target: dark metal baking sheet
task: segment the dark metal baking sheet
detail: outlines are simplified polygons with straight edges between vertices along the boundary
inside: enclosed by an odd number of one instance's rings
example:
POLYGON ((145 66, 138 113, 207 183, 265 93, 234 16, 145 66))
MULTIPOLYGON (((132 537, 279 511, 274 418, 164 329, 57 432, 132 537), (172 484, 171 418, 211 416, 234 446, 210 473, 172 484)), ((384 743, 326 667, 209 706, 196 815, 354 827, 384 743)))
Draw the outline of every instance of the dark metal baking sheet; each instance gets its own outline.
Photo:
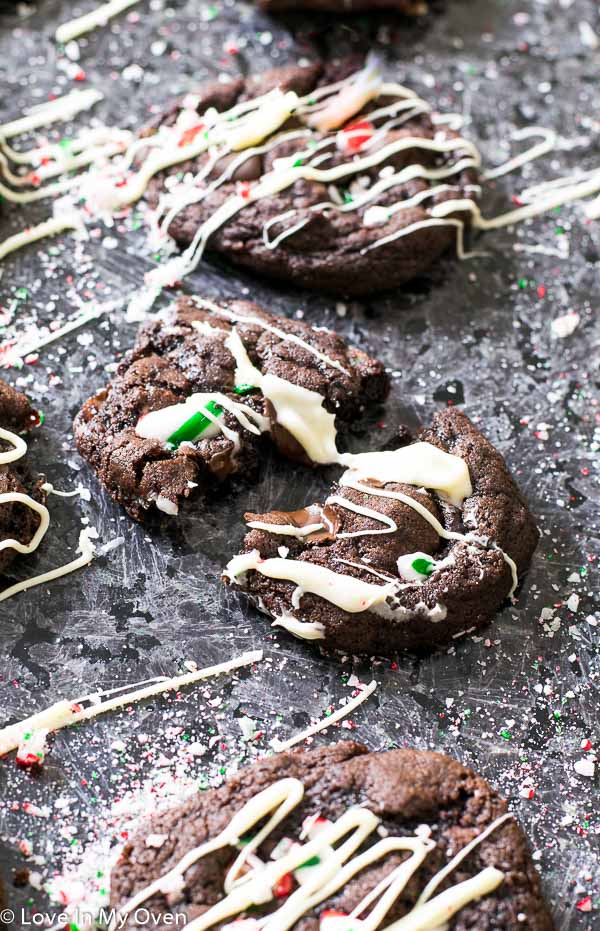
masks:
MULTIPOLYGON (((180 701, 162 699, 57 735, 41 776, 20 771, 11 757, 0 762, 1 871, 9 884, 15 867, 50 873, 106 828, 106 812, 129 784, 158 766, 142 734, 171 761, 163 771, 177 774, 182 766, 172 722, 213 746, 195 764, 199 778, 219 779, 225 769, 267 749, 270 736, 291 734, 349 695, 348 675, 379 681, 377 693, 352 717, 357 730, 341 729, 319 739, 356 735, 374 749, 407 744, 443 750, 473 764, 505 794, 528 832, 559 929, 599 927, 597 780, 579 776, 573 765, 587 755, 581 741, 598 741, 598 630, 592 597, 598 547, 593 471, 597 463, 597 398, 600 223, 586 223, 579 205, 478 240, 489 256, 462 264, 449 260, 403 292, 345 304, 236 275, 224 265, 204 264, 187 286, 209 296, 249 295, 275 311, 332 326, 385 360, 393 373, 392 398, 353 439, 356 449, 386 443, 401 421, 418 422, 446 403, 461 404, 505 454, 539 519, 543 536, 521 595, 484 633, 428 658, 399 657, 397 662, 325 658, 309 645, 269 631, 265 621, 219 583, 219 570, 243 538, 242 511, 294 506, 319 497, 331 477, 267 459, 257 486, 232 488, 159 530, 141 530, 108 501, 73 449, 69 424, 83 399, 106 380, 111 362, 131 343, 136 327, 118 309, 39 353, 39 362, 7 373, 45 411, 46 423, 31 445, 31 460, 59 489, 81 482, 92 491, 90 502, 52 498, 52 527, 40 551, 13 570, 19 579, 71 558, 82 516, 98 529, 101 544, 122 536, 123 543, 77 574, 1 604, 2 720, 8 723, 63 697, 182 670, 185 659, 204 665, 259 647, 269 658, 253 673, 188 691, 180 701), (570 310, 581 316, 573 335, 559 339, 551 323, 570 310), (244 711, 266 735, 244 744, 238 719, 244 711), (29 842, 35 858, 24 859, 17 844, 29 842), (124 755, 109 749, 116 739, 126 742, 124 755)), ((178 93, 217 73, 235 74, 306 56, 374 46, 400 78, 447 110, 462 110, 490 163, 507 157, 512 130, 531 122, 559 129, 560 145, 548 158, 487 188, 483 210, 488 216, 505 208, 520 185, 599 164, 600 142, 598 7, 594 0, 475 2, 455 0, 414 25, 383 17, 346 20, 296 16, 270 20, 247 3, 149 0, 78 42, 79 59, 66 57, 51 40, 55 26, 92 3, 46 0, 36 5, 3 3, 0 18, 0 119, 14 118, 27 105, 75 87, 96 86, 106 94, 94 115, 131 128, 178 93)), ((82 301, 108 301, 131 293, 152 263, 141 231, 124 231, 132 222, 96 229, 85 243, 64 237, 23 250, 5 261, 0 286, 4 339, 73 315, 82 301)), ((43 217, 46 206, 3 212, 1 237, 43 217)), ((10 905, 43 908, 42 892, 10 886, 10 905)))

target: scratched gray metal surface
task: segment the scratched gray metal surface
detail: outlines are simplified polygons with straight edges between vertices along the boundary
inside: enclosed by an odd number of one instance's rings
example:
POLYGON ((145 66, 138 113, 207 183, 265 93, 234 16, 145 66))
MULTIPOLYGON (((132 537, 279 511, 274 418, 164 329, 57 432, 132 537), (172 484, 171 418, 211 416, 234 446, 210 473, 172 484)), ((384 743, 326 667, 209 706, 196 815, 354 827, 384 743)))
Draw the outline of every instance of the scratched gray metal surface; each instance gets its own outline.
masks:
MULTIPOLYGON (((581 741, 598 739, 598 650, 592 597, 598 543, 593 491, 593 375, 597 377, 600 223, 585 224, 577 207, 480 240, 490 257, 462 264, 447 261, 430 280, 336 313, 335 301, 258 282, 205 263, 188 285, 212 297, 249 294, 269 308, 334 327, 384 359, 394 373, 391 400, 353 440, 357 449, 386 442, 400 421, 416 422, 449 400, 464 406, 507 457, 538 516, 543 537, 516 607, 507 606, 485 635, 425 659, 398 657, 397 669, 387 661, 335 660, 284 634, 270 635, 265 622, 218 582, 221 567, 242 540, 242 511, 292 506, 320 497, 330 477, 269 459, 255 488, 234 488, 159 530, 139 529, 108 501, 73 449, 69 424, 80 403, 108 377, 104 367, 132 342, 135 330, 118 310, 40 353, 39 363, 7 374, 45 410, 46 424, 31 446, 31 462, 61 488, 81 481, 93 492, 90 503, 52 498, 53 524, 40 552, 14 569, 17 579, 70 559, 83 515, 97 528, 101 544, 122 535, 125 542, 78 574, 0 605, 2 721, 10 722, 63 697, 178 670, 187 658, 209 665, 251 648, 263 648, 271 660, 235 684, 218 683, 226 699, 219 722, 191 690, 179 707, 185 727, 202 736, 215 727, 223 740, 196 765, 213 776, 252 752, 241 748, 236 718, 242 708, 267 732, 289 735, 349 694, 342 673, 379 681, 377 694, 354 716, 357 737, 375 749, 397 744, 436 748, 471 763, 505 793, 530 836, 559 929, 598 927, 598 865, 596 780, 578 776, 573 765, 584 756, 581 741), (571 309, 582 318, 573 336, 553 337, 550 322, 571 309), (514 250, 515 241, 528 248, 542 244, 551 254, 514 250), (527 776, 536 790, 532 800, 522 797, 527 776), (575 614, 565 604, 574 592, 581 598, 575 614), (575 908, 589 894, 593 911, 575 908)), ((276 23, 244 3, 142 2, 134 12, 79 42, 80 61, 70 63, 51 40, 57 24, 91 3, 45 0, 38 8, 3 3, 0 18, 0 119, 12 118, 30 103, 75 86, 96 86, 106 93, 95 115, 123 126, 135 126, 156 106, 208 76, 257 69, 320 51, 335 53, 371 42, 403 81, 471 119, 469 130, 492 164, 504 160, 513 128, 532 122, 557 128, 563 137, 558 152, 524 172, 531 182, 598 163, 600 100, 597 90, 600 55, 579 22, 598 28, 598 7, 593 1, 450 3, 425 22, 414 25, 292 17, 276 23), (79 66, 86 72, 81 85, 72 80, 79 66)), ((163 740, 165 703, 157 700, 129 715, 113 715, 59 735, 40 777, 19 771, 11 758, 0 762, 0 832, 5 840, 0 871, 10 884, 13 869, 27 864, 14 844, 27 837, 47 868, 59 869, 66 847, 60 812, 41 819, 23 813, 23 801, 52 806, 58 797, 75 799, 71 821, 84 842, 102 808, 127 784, 127 773, 115 772, 110 742, 144 732, 163 740)), ((142 236, 115 229, 76 245, 67 237, 24 250, 6 261, 0 284, 0 305, 14 315, 2 338, 72 315, 82 299, 112 299, 132 292, 152 263, 142 236), (119 241, 115 249, 102 244, 106 235, 119 241)), ((516 175, 487 189, 485 214, 501 211, 524 180, 516 175)), ((3 213, 0 238, 45 215, 44 206, 3 213)), ((11 905, 43 906, 42 893, 9 887, 11 905)), ((129 757, 143 770, 142 746, 129 757)))

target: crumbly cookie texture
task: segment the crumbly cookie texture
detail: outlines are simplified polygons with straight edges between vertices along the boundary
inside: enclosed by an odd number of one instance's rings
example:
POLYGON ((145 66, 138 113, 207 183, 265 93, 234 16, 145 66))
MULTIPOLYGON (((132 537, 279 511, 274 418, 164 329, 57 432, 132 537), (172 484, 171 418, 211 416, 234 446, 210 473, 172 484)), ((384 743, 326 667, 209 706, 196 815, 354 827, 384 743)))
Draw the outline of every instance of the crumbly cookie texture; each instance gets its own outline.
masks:
MULTIPOLYGON (((459 207, 466 199, 477 200, 477 171, 467 144, 446 121, 437 122, 429 104, 402 88, 360 69, 360 60, 286 67, 227 84, 205 85, 153 122, 144 132, 149 137, 163 124, 171 127, 183 119, 205 121, 213 109, 222 112, 275 90, 296 93, 304 103, 270 135, 249 150, 212 156, 208 153, 155 175, 146 193, 153 207, 164 197, 177 208, 166 228, 180 246, 189 246, 200 231, 210 229, 205 248, 252 272, 312 289, 356 297, 399 286, 432 268, 444 252, 457 244, 457 217, 468 224, 470 213, 459 207), (294 168, 329 172, 328 177, 302 177, 254 200, 253 187, 285 162, 294 168), (310 113, 313 92, 319 108, 319 90, 346 80, 349 86, 330 95, 331 103, 322 123, 310 113), (357 109, 348 100, 373 80, 380 90, 357 109), (228 219, 223 213, 237 196, 249 199, 228 219), (175 178, 190 179, 195 175, 199 180, 178 194, 175 178), (457 202, 457 209, 443 209, 447 202, 457 202)), ((200 132, 194 125, 184 133, 200 132)))
MULTIPOLYGON (((4 381, 0 379, 0 427, 17 435, 26 434, 37 422, 37 415, 26 396, 4 381)), ((39 525, 39 516, 31 508, 20 502, 10 500, 0 504, 0 540, 13 539, 23 544, 29 544, 39 525)), ((0 494, 24 494, 41 503, 45 502, 46 496, 42 488, 44 478, 34 479, 25 459, 21 458, 13 462, 0 464, 0 494)), ((10 547, 0 550, 0 573, 4 573, 17 555, 17 551, 10 547)), ((0 438, 0 450, 4 451, 11 448, 11 444, 0 438)))
POLYGON ((460 410, 451 409, 435 414, 431 427, 422 429, 412 445, 408 434, 396 465, 380 476, 377 463, 361 466, 363 478, 350 466, 325 502, 291 513, 246 514, 249 529, 242 554, 231 559, 223 580, 240 586, 277 625, 331 649, 355 652, 390 654, 399 649, 420 649, 442 644, 487 624, 514 589, 518 578, 527 568, 539 537, 535 522, 500 453, 460 410), (432 491, 427 482, 435 481, 416 464, 409 483, 401 481, 416 452, 432 455, 432 448, 448 455, 440 460, 441 469, 464 470, 465 491, 451 504, 446 493, 432 491))
MULTIPOLYGON (((308 844, 343 816, 367 825, 367 837, 360 850, 369 851, 362 869, 356 869, 347 881, 312 907, 304 899, 294 931, 323 931, 356 927, 342 921, 409 856, 411 850, 427 850, 422 862, 395 897, 377 927, 385 929, 407 914, 417 915, 416 902, 429 883, 468 843, 474 846, 429 895, 429 902, 440 892, 456 904, 456 886, 482 874, 495 876, 496 887, 482 895, 480 889, 442 925, 452 930, 517 931, 525 926, 532 931, 552 931, 553 923, 541 895, 540 881, 521 827, 507 812, 507 805, 484 780, 459 762, 437 753, 408 749, 374 753, 352 741, 312 750, 280 753, 240 771, 220 788, 196 794, 183 805, 153 817, 151 826, 127 841, 111 876, 111 906, 119 910, 149 889, 149 884, 162 880, 165 890, 144 899, 144 906, 157 913, 169 911, 191 922, 225 900, 224 883, 237 855, 267 821, 265 798, 270 794, 293 799, 287 815, 268 832, 248 863, 258 872, 258 861, 273 867, 299 843, 308 844), (242 845, 231 839, 190 864, 179 882, 176 869, 182 858, 228 831, 233 816, 252 812, 256 823, 244 833, 242 845), (410 849, 394 850, 392 838, 405 838, 410 849), (390 853, 377 856, 387 843, 390 853)), ((263 887, 261 903, 252 908, 237 908, 207 927, 225 929, 254 929, 253 919, 289 906, 292 895, 302 896, 303 870, 310 866, 312 881, 318 880, 333 850, 322 840, 309 861, 280 879, 271 893, 263 887)), ((246 882, 253 882, 247 865, 243 867, 246 882)), ((125 926, 137 927, 134 912, 125 926)), ((352 865, 352 855, 344 858, 343 868, 352 865)), ((278 807, 271 802, 271 815, 278 807)), ((342 864, 333 873, 338 877, 342 864)))
POLYGON ((236 301, 208 307, 195 298, 184 298, 142 328, 135 347, 126 355, 109 385, 85 402, 74 423, 75 439, 80 453, 88 461, 111 496, 138 521, 157 508, 173 515, 183 501, 200 490, 208 490, 232 475, 252 476, 266 435, 283 455, 312 466, 311 454, 277 418, 277 410, 258 384, 262 378, 267 383, 296 394, 285 405, 293 418, 302 422, 309 398, 317 414, 326 411, 341 429, 358 418, 365 408, 386 398, 389 388, 388 378, 381 364, 334 333, 274 316, 251 302, 236 301), (146 415, 167 409, 167 416, 177 416, 177 406, 196 399, 211 421, 204 433, 178 444, 169 443, 155 415, 146 429, 139 424, 146 415), (239 372, 240 353, 247 358, 250 375, 239 372), (254 386, 242 381, 253 378, 254 386), (235 344, 230 343, 234 331, 235 344))

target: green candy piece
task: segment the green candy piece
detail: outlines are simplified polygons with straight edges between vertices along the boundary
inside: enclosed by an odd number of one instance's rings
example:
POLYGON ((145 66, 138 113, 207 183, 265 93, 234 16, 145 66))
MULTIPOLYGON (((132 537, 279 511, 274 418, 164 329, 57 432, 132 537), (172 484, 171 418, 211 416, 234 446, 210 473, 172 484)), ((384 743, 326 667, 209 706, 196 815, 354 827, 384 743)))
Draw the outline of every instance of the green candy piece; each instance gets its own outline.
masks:
POLYGON ((316 866, 321 862, 320 857, 316 855, 313 856, 303 863, 297 868, 302 869, 307 867, 316 866))
MULTIPOLYGON (((187 420, 172 434, 167 439, 167 445, 175 449, 183 442, 192 442, 198 438, 210 425, 213 422, 200 411, 194 414, 187 420)), ((216 402, 211 400, 205 406, 205 410, 216 416, 222 413, 222 409, 216 402)))
POLYGON ((418 573, 427 577, 433 573, 434 569, 434 564, 433 562, 423 558, 417 558, 412 562, 411 567, 418 573))
POLYGON ((234 387, 233 390, 234 393, 242 396, 250 393, 255 390, 256 386, 254 386, 248 383, 244 383, 234 387))

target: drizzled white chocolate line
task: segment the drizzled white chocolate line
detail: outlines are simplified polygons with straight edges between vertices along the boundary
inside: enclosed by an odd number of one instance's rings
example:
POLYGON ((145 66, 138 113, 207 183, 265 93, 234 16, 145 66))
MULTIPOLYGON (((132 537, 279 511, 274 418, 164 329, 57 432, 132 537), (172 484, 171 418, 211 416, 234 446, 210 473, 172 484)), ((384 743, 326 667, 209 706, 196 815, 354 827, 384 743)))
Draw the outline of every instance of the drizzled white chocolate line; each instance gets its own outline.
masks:
POLYGON ((10 367, 18 364, 20 360, 63 337, 89 322, 123 305, 124 299, 120 298, 103 304, 97 304, 85 306, 75 316, 60 327, 42 336, 29 337, 25 336, 21 342, 8 343, 0 347, 0 367, 10 367))
MULTIPOLYGON (((44 537, 48 528, 50 520, 48 510, 45 506, 28 495, 20 492, 5 492, 0 495, 0 505, 14 502, 25 505, 39 515, 39 524, 29 544, 24 544, 14 539, 7 539, 0 541, 0 550, 11 548, 22 554, 30 554, 36 550, 44 537)), ((15 433, 4 428, 0 428, 0 440, 7 442, 12 445, 12 449, 0 452, 0 466, 15 462, 22 458, 27 452, 27 443, 15 433)), ((0 593, 0 602, 4 594, 0 593)))
POLYGON ((0 757, 17 748, 21 744, 26 733, 38 730, 52 732, 93 718, 97 716, 146 699, 150 697, 179 689, 205 679, 227 673, 263 660, 263 651, 252 651, 223 663, 174 677, 160 677, 130 686, 124 686, 114 689, 91 694, 71 700, 61 700, 48 708, 14 724, 0 730, 0 757))
POLYGON ((0 195, 10 203, 25 204, 57 196, 81 185, 81 176, 73 177, 40 187, 42 181, 95 164, 107 162, 111 158, 126 151, 131 144, 132 135, 129 131, 113 130, 106 141, 94 141, 95 139, 103 140, 108 132, 106 127, 89 133, 90 141, 78 154, 66 157, 59 146, 47 147, 27 154, 26 160, 38 156, 43 160, 50 158, 50 154, 40 155, 45 151, 52 154, 52 161, 40 165, 34 170, 22 175, 17 175, 12 172, 7 158, 0 150, 0 174, 15 188, 33 186, 33 190, 21 191, 10 189, 0 182, 0 195))
MULTIPOLYGON (((92 533, 91 528, 85 528, 80 533, 78 547, 81 555, 67 564, 12 585, 0 592, 0 602, 4 601, 18 593, 51 581, 75 571, 89 563, 94 557, 95 547, 90 538, 92 533)), ((0 550, 11 548, 22 554, 30 554, 38 548, 48 529, 50 521, 49 511, 45 506, 28 495, 18 492, 8 492, 0 494, 0 505, 15 502, 27 506, 39 515, 40 523, 30 542, 25 544, 13 539, 0 540, 0 550)), ((0 453, 0 465, 12 463, 23 457, 27 451, 27 444, 22 438, 10 431, 0 427, 0 439, 10 443, 14 448, 0 453)))
MULTIPOLYGON (((258 327, 272 333, 285 341, 292 342, 309 352, 322 362, 346 375, 350 375, 349 371, 343 367, 339 361, 333 359, 294 333, 282 329, 258 317, 237 312, 220 306, 208 300, 194 296, 192 299, 197 306, 235 323, 246 324, 258 327)), ((244 358, 236 358, 239 368, 244 358)), ((201 325, 201 321, 193 323, 197 328, 201 325)), ((232 351, 231 344, 228 348, 232 351)), ((255 368, 254 373, 258 372, 255 368)))
MULTIPOLYGON (((508 813, 498 818, 459 852, 426 886, 417 902, 405 917, 384 926, 386 916, 424 860, 437 846, 432 839, 419 836, 385 836, 375 840, 368 849, 362 849, 374 837, 381 820, 367 808, 358 806, 348 809, 334 822, 316 818, 305 823, 301 844, 286 838, 277 848, 277 858, 264 862, 257 856, 261 846, 304 798, 304 784, 297 779, 287 778, 278 781, 254 796, 234 815, 221 833, 190 851, 168 872, 131 897, 114 918, 111 929, 160 891, 185 883, 185 872, 196 863, 227 847, 240 850, 224 881, 224 898, 184 926, 189 931, 205 931, 258 905, 274 901, 273 889, 281 879, 291 873, 300 885, 274 911, 262 917, 246 919, 243 926, 254 931, 288 931, 305 915, 330 898, 365 869, 400 851, 411 853, 366 895, 347 918, 347 923, 335 924, 338 931, 360 928, 369 931, 385 927, 385 931, 432 931, 441 927, 464 906, 494 891, 504 880, 504 872, 489 866, 471 878, 456 884, 432 898, 439 884, 480 844, 512 816, 508 813), (266 823, 247 839, 266 818, 266 823)), ((224 931, 235 931, 235 923, 224 925, 224 931)), ((323 917, 320 926, 325 931, 327 918, 323 917)))
POLYGON ((13 252, 27 245, 48 237, 54 236, 66 230, 76 230, 84 232, 85 228, 81 216, 76 212, 67 212, 47 220, 10 237, 0 243, 0 261, 13 252))
POLYGON ((342 720, 354 711, 373 694, 377 687, 377 682, 373 680, 367 685, 360 687, 359 693, 329 715, 292 737, 284 741, 274 738, 270 741, 270 745, 276 752, 285 751, 327 729, 332 725, 342 720))
POLYGON ((54 122, 71 120, 77 113, 90 108, 96 103, 103 99, 103 94, 93 88, 83 90, 73 90, 67 95, 31 108, 25 116, 0 125, 0 141, 29 132, 40 127, 49 125, 54 122))
POLYGON ((89 32, 98 27, 107 25, 110 19, 140 2, 140 0, 110 0, 91 12, 66 22, 56 29, 55 38, 58 43, 64 44, 89 32))

